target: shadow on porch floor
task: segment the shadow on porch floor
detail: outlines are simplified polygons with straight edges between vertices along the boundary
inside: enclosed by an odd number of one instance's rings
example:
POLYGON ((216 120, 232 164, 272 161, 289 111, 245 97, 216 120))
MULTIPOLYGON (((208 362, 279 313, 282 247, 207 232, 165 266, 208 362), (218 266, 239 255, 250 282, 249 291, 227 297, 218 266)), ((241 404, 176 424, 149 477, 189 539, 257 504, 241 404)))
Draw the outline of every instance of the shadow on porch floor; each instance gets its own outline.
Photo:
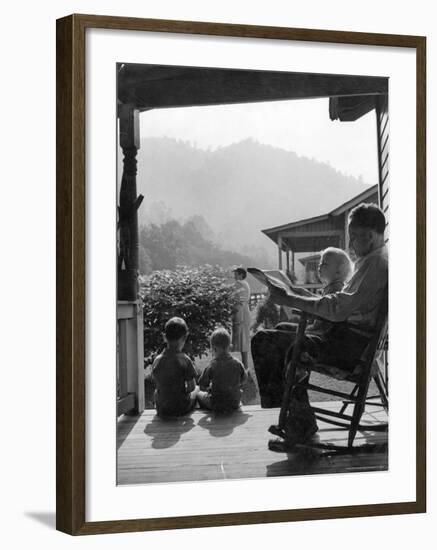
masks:
MULTIPOLYGON (((357 452, 331 456, 321 456, 316 451, 303 449, 289 454, 277 454, 268 450, 267 443, 271 436, 267 431, 268 427, 277 421, 279 409, 262 409, 256 405, 242 407, 242 411, 226 416, 216 416, 197 409, 186 416, 170 420, 163 420, 157 417, 153 410, 147 410, 141 416, 133 417, 124 416, 119 420, 117 430, 117 484, 136 484, 179 481, 191 481, 248 478, 295 475, 384 470, 388 469, 387 433, 374 431, 358 432, 355 447, 371 444, 378 445, 373 452, 357 452)), ((319 421, 319 438, 321 442, 347 445, 347 432, 319 421)), ((386 413, 379 407, 368 407, 362 419, 363 425, 388 421, 386 413)), ((323 403, 328 407, 339 407, 338 402, 323 403)))

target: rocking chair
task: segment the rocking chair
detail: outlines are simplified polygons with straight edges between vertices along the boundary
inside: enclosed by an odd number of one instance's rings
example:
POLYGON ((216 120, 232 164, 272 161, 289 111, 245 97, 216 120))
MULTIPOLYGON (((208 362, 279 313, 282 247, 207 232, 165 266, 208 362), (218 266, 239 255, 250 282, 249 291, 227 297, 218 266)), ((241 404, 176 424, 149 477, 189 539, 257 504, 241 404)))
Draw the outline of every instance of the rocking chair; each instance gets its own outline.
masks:
POLYGON ((284 437, 284 431, 293 392, 299 387, 334 396, 342 399, 342 405, 338 411, 311 405, 317 419, 348 430, 348 447, 329 444, 307 442, 306 446, 320 448, 330 451, 352 451, 354 440, 358 431, 385 431, 389 428, 387 423, 382 423, 367 425, 360 424, 366 405, 370 405, 382 407, 388 412, 388 380, 386 372, 382 374, 378 364, 378 359, 387 352, 388 290, 386 286, 378 313, 375 330, 358 363, 352 371, 343 370, 334 365, 300 363, 308 315, 301 311, 297 334, 291 353, 286 354, 285 375, 285 385, 278 423, 269 428, 270 433, 284 437), (312 370, 336 379, 353 383, 353 388, 350 394, 309 383, 312 370), (299 365, 310 371, 310 375, 301 380, 298 379, 299 365), (369 386, 372 379, 379 393, 368 397, 369 386), (351 414, 345 413, 350 405, 352 409, 351 414))

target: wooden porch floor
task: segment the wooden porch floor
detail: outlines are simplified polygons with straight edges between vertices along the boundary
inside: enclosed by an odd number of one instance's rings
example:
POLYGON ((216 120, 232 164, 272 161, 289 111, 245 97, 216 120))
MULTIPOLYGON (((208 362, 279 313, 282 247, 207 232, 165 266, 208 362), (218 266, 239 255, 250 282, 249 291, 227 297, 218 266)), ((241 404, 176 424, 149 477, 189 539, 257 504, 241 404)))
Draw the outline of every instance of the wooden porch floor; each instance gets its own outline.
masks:
MULTIPOLYGON (((384 470, 388 469, 387 433, 371 431, 358 433, 354 445, 378 444, 377 450, 326 456, 314 451, 304 450, 286 454, 279 454, 268 450, 267 443, 272 436, 267 432, 269 426, 277 422, 278 409, 261 409, 258 405, 244 406, 242 411, 228 416, 214 416, 204 411, 196 410, 186 416, 170 420, 159 419, 153 410, 148 410, 138 417, 123 416, 118 423, 117 447, 118 449, 117 484, 138 484, 179 481, 192 481, 314 474, 384 470)), ((319 440, 325 442, 346 445, 348 432, 319 421, 319 440)), ((388 418, 381 407, 372 406, 367 408, 361 424, 385 422, 388 418)), ((338 409, 340 404, 331 401, 322 405, 338 409)))

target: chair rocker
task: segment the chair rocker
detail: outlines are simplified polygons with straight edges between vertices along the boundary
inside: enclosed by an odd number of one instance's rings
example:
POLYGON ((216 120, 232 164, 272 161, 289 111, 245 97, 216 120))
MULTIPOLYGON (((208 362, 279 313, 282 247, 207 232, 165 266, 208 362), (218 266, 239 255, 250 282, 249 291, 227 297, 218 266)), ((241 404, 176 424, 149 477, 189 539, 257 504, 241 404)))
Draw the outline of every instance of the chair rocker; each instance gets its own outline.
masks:
POLYGON ((366 405, 379 406, 388 412, 388 382, 386 373, 382 374, 377 361, 378 355, 386 352, 387 346, 388 293, 386 288, 378 313, 375 331, 358 363, 353 371, 341 370, 334 365, 316 364, 302 364, 300 360, 308 317, 307 313, 301 312, 296 338, 291 353, 286 354, 285 375, 285 385, 282 402, 277 425, 272 425, 269 429, 270 433, 284 437, 284 431, 293 392, 299 386, 307 389, 341 398, 343 406, 337 411, 310 405, 317 419, 348 430, 348 447, 331 444, 311 442, 300 444, 309 447, 323 449, 333 452, 351 452, 355 450, 372 450, 376 445, 363 445, 357 448, 352 447, 358 431, 386 431, 389 423, 383 423, 367 425, 360 423, 366 405), (310 379, 312 370, 336 379, 353 383, 353 389, 349 394, 310 383, 310 379), (376 395, 368 396, 369 384, 373 378, 378 391, 376 395), (298 380, 299 366, 311 371, 303 380, 298 380), (352 407, 351 414, 347 414, 348 407, 352 407))

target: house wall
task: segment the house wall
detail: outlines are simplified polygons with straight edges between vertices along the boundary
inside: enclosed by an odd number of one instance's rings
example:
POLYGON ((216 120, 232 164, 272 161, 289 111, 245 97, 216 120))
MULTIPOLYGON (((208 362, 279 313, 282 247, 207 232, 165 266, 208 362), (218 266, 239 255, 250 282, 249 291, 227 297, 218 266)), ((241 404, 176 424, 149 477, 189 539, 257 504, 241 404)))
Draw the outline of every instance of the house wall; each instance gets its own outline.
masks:
POLYGON ((296 234, 307 233, 317 233, 325 231, 342 230, 343 226, 341 216, 334 217, 300 226, 284 231, 283 237, 292 236, 296 234))
POLYGON ((389 223, 388 219, 389 215, 389 121, 388 100, 388 96, 383 96, 378 102, 376 110, 376 116, 378 143, 378 155, 379 177, 379 189, 380 205, 387 219, 386 235, 386 239, 388 242, 389 223))

